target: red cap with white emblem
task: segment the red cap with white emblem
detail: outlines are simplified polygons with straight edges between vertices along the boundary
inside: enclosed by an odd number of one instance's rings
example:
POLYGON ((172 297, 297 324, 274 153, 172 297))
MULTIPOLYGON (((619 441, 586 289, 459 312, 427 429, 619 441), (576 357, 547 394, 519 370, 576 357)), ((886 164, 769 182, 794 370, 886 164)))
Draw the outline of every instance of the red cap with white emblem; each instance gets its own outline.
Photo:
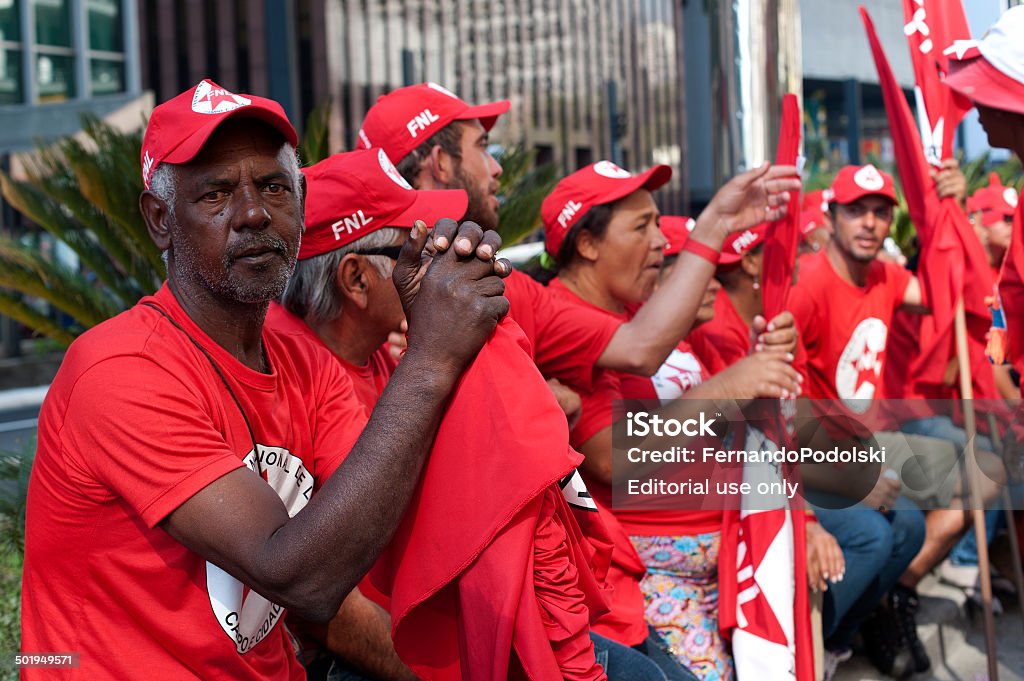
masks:
POLYGON ((694 219, 689 217, 662 215, 659 220, 660 229, 667 242, 664 251, 666 257, 679 254, 696 224, 694 219))
POLYGON ((1006 11, 980 41, 958 41, 943 52, 950 58, 950 74, 942 81, 956 92, 979 104, 1024 115, 1024 6, 1017 6, 1006 11))
POLYGON ((594 206, 613 202, 640 189, 657 190, 671 179, 672 169, 666 165, 657 165, 644 172, 635 175, 623 169, 610 161, 602 160, 581 169, 562 179, 542 203, 541 214, 546 236, 546 251, 555 258, 568 231, 594 206))
POLYGON ((252 95, 243 95, 232 93, 208 79, 204 79, 194 87, 161 104, 154 109, 144 134, 141 157, 144 186, 148 189, 153 172, 160 163, 185 164, 197 156, 213 132, 228 119, 243 117, 259 119, 277 129, 289 144, 296 147, 298 138, 282 107, 276 101, 252 95))
POLYGON ((835 202, 841 204, 849 204, 865 196, 874 195, 882 196, 890 200, 893 204, 897 203, 894 180, 892 176, 870 164, 862 166, 846 166, 837 173, 832 185, 832 198, 830 202, 835 202))
POLYGON ((997 173, 991 173, 989 179, 989 185, 976 191, 967 201, 968 211, 972 213, 981 211, 980 221, 983 226, 988 227, 1001 220, 1011 220, 1018 205, 1018 192, 1012 187, 1003 186, 997 173))
POLYGON ((351 243, 375 230, 386 227, 411 228, 415 220, 420 219, 430 227, 443 217, 461 218, 468 206, 468 198, 464 190, 442 190, 416 191, 403 179, 381 148, 336 154, 303 170, 307 181, 305 213, 306 230, 303 236, 298 258, 302 260, 331 251, 351 243))
POLYGON ((358 134, 357 148, 381 147, 394 162, 398 163, 433 135, 453 121, 479 119, 484 129, 489 131, 494 125, 498 117, 510 109, 510 102, 506 100, 475 106, 470 105, 442 86, 431 82, 400 88, 380 97, 367 113, 358 134))

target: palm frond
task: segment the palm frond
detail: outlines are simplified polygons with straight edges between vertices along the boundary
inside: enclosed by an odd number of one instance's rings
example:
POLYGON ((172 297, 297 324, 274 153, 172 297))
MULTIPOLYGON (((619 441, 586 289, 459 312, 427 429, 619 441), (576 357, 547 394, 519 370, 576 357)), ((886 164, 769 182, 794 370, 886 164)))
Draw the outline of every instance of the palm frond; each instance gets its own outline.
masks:
MULTIPOLYGON (((4 196, 15 208, 72 249, 86 266, 94 272, 97 278, 118 300, 122 309, 133 303, 150 291, 143 291, 124 270, 119 267, 91 230, 75 219, 74 214, 54 196, 67 197, 70 193, 58 188, 55 182, 40 180, 38 184, 31 180, 24 182, 13 180, 4 173, 0 173, 0 184, 4 196)), ((93 226, 103 229, 99 224, 103 218, 93 220, 93 226)), ((89 212, 86 208, 79 206, 85 212, 89 212)))
POLYGON ((45 260, 36 250, 7 238, 0 238, 0 286, 43 299, 69 315, 87 329, 118 313, 122 308, 113 302, 81 275, 57 263, 45 260))
POLYGON ((44 335, 52 339, 62 346, 67 348, 77 335, 62 327, 47 316, 41 313, 27 304, 18 296, 13 295, 5 290, 0 289, 0 314, 10 318, 40 334, 44 335))
POLYGON ((555 165, 549 164, 534 167, 536 151, 514 146, 501 155, 499 160, 503 168, 499 190, 502 200, 502 204, 499 210, 499 231, 504 247, 513 245, 535 232, 541 225, 540 206, 544 198, 550 193, 557 181, 555 165))
POLYGON ((315 107, 307 118, 304 133, 300 142, 300 156, 304 165, 312 165, 330 156, 329 139, 329 124, 331 112, 331 106, 329 101, 325 101, 315 107))

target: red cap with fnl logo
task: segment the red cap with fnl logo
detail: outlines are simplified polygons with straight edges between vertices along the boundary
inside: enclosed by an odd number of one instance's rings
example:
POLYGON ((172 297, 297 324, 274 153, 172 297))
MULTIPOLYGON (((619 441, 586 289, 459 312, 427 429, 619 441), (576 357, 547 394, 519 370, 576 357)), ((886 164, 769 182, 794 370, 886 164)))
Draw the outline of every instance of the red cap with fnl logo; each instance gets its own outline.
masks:
POLYGON ((569 229, 594 206, 613 202, 640 189, 657 190, 671 179, 672 171, 668 165, 658 165, 635 175, 623 169, 610 161, 602 160, 581 169, 562 179, 542 203, 541 212, 546 238, 546 251, 555 258, 569 229))
POLYGON ((462 190, 414 190, 402 177, 381 148, 336 154, 303 170, 307 181, 305 213, 306 230, 303 236, 298 258, 304 260, 347 245, 378 229, 386 227, 411 228, 417 218, 432 227, 443 216, 459 220, 468 206, 468 195, 462 190))
POLYGON ((476 106, 472 106, 444 87, 435 83, 430 82, 401 88, 381 96, 367 113, 358 134, 357 148, 381 147, 394 162, 398 163, 434 134, 455 120, 479 119, 484 129, 489 130, 493 127, 498 117, 510 109, 510 102, 506 100, 476 106))
POLYGON ((208 79, 204 79, 194 87, 161 104, 154 109, 144 135, 141 157, 144 187, 148 189, 153 172, 160 163, 184 164, 196 157, 215 130, 228 119, 244 117, 258 119, 274 127, 294 148, 298 142, 297 135, 280 104, 272 100, 252 95, 243 95, 232 93, 208 79))

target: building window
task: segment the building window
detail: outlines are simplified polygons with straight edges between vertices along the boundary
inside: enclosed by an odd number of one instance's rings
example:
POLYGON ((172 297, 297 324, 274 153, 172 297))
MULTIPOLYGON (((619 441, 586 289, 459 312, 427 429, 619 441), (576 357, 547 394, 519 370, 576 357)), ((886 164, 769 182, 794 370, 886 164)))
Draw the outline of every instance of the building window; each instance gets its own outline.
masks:
POLYGON ((23 99, 21 60, 22 53, 19 6, 18 0, 0 0, 0 105, 21 103, 23 99))
POLYGON ((89 84, 92 96, 117 93, 125 91, 125 57, 121 0, 86 0, 88 32, 89 84))
POLYGON ((123 0, 0 0, 0 105, 57 103, 67 100, 127 92, 128 87, 127 43, 126 34, 129 29, 123 0))
POLYGON ((50 103, 62 101, 75 96, 75 55, 73 51, 70 9, 68 0, 33 0, 35 35, 34 60, 34 76, 40 103, 50 103))

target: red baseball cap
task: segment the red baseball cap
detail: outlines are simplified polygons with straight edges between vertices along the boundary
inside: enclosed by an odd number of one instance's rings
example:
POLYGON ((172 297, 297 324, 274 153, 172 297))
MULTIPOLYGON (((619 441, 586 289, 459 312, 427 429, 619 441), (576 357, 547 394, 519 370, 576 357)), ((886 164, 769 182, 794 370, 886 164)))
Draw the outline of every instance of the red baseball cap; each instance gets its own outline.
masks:
POLYGON ((1018 6, 1005 11, 980 41, 958 41, 943 52, 949 59, 950 72, 943 82, 959 94, 978 104, 1024 115, 1024 7, 1018 6))
POLYGON ((153 172, 160 163, 184 164, 196 157, 216 128, 228 119, 242 117, 255 118, 267 123, 279 131, 293 147, 297 146, 298 138, 282 107, 276 101, 252 95, 241 95, 230 92, 207 78, 192 88, 161 104, 152 111, 143 139, 141 157, 144 186, 148 189, 153 172))
POLYGON ((800 217, 800 230, 802 235, 806 235, 818 228, 825 226, 825 213, 829 210, 828 205, 832 196, 831 190, 818 190, 809 192, 803 195, 800 217))
POLYGON ((546 249, 551 256, 556 257, 563 240, 572 226, 594 206, 613 202, 640 189, 655 191, 670 180, 673 171, 666 165, 657 165, 637 175, 633 175, 610 161, 602 160, 587 166, 562 179, 542 203, 541 214, 546 236, 546 249))
POLYGON ((312 166, 302 169, 307 181, 305 212, 305 229, 298 257, 302 260, 331 251, 351 243, 373 231, 384 227, 411 228, 417 218, 431 226, 443 217, 461 218, 468 205, 468 195, 462 190, 414 190, 402 177, 381 148, 335 154, 312 166))
POLYGON ((766 238, 769 223, 762 223, 754 227, 739 233, 731 235, 724 242, 719 260, 719 266, 728 266, 739 262, 746 253, 764 242, 766 238))
POLYGON ((680 253, 690 234, 693 230, 696 224, 695 219, 688 217, 662 215, 659 220, 659 226, 667 242, 664 252, 664 256, 668 257, 680 253))
POLYGON ((367 113, 358 134, 357 148, 381 147, 394 162, 399 162, 433 135, 453 121, 479 119, 485 130, 491 130, 499 116, 510 109, 510 101, 506 100, 475 106, 470 105, 442 86, 431 82, 400 88, 380 97, 367 113))
POLYGON ((967 200, 968 212, 981 212, 981 224, 986 227, 1013 215, 1018 205, 1018 192, 1012 187, 1006 187, 1001 184, 998 174, 992 173, 989 178, 989 185, 978 190, 967 200))
POLYGON ((893 204, 897 203, 894 180, 892 176, 870 164, 862 166, 846 166, 839 171, 834 180, 831 188, 832 196, 830 203, 849 204, 865 196, 874 195, 880 195, 890 200, 893 204))

